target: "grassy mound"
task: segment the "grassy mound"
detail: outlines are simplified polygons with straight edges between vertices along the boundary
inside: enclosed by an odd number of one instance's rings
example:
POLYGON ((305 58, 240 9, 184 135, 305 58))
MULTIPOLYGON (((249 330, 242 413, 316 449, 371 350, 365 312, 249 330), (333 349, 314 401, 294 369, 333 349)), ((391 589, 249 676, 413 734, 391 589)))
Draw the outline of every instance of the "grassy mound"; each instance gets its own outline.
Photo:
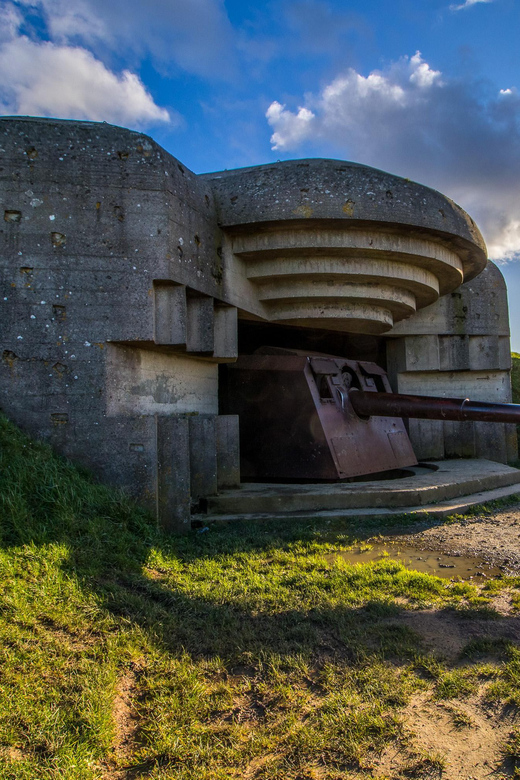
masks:
MULTIPOLYGON (((30 441, 3 417, 0 421, 0 762, 2 780, 132 778, 195 780, 376 777, 375 768, 389 745, 401 750, 406 767, 438 772, 445 758, 414 743, 406 715, 417 696, 450 704, 462 730, 473 728, 454 705, 478 694, 487 708, 520 706, 520 653, 509 640, 479 641, 475 624, 489 626, 494 595, 520 582, 496 580, 479 587, 414 572, 391 560, 354 566, 335 555, 374 531, 352 522, 323 529, 314 523, 202 529, 184 538, 164 538, 144 512, 52 453, 46 445, 30 441), (471 639, 461 656, 449 657, 442 651, 443 631, 451 635, 454 623, 472 627, 471 639), (435 649, 425 643, 420 623, 410 624, 410 616, 434 613, 439 621, 435 649)), ((516 731, 510 738, 500 761, 515 762, 516 731)))
POLYGON ((513 403, 520 403, 520 354, 513 352, 511 353, 512 359, 512 370, 511 374, 512 394, 512 399, 513 403))

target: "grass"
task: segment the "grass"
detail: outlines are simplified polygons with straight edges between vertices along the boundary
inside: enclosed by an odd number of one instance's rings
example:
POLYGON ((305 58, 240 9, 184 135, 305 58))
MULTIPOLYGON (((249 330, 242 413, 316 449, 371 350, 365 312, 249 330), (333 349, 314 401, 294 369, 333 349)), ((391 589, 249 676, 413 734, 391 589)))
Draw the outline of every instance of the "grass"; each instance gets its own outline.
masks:
POLYGON ((520 353, 511 352, 512 362, 511 378, 512 392, 512 399, 513 403, 520 403, 520 353))
POLYGON ((123 496, 100 485, 40 443, 31 442, 8 421, 0 417, 0 760, 2 780, 89 780, 144 777, 159 780, 222 780, 232 778, 263 780, 335 780, 353 777, 373 778, 373 760, 387 746, 407 742, 403 713, 413 697, 427 690, 436 701, 462 702, 485 679, 490 701, 520 707, 520 656, 513 644, 471 641, 462 659, 451 660, 428 651, 420 635, 402 619, 404 615, 432 607, 451 618, 470 614, 485 617, 495 593, 505 586, 517 593, 519 582, 511 578, 481 587, 410 571, 391 559, 354 566, 330 554, 347 549, 373 532, 352 520, 327 528, 310 522, 215 528, 180 538, 162 537, 150 518, 123 496))

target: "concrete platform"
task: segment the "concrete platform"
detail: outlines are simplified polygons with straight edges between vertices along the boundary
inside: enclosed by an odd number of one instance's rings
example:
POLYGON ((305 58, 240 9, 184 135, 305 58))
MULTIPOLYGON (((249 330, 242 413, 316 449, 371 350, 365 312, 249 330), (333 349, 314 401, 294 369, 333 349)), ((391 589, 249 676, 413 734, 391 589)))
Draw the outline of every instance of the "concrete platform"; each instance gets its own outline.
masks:
POLYGON ((218 496, 208 498, 207 514, 195 516, 195 520, 204 522, 283 518, 308 518, 317 516, 329 519, 351 516, 385 516, 416 512, 433 514, 439 516, 463 512, 473 505, 499 499, 520 492, 520 470, 493 461, 472 459, 434 462, 417 467, 413 475, 394 480, 379 480, 351 483, 290 485, 286 484, 243 484, 240 488, 223 492, 218 496))

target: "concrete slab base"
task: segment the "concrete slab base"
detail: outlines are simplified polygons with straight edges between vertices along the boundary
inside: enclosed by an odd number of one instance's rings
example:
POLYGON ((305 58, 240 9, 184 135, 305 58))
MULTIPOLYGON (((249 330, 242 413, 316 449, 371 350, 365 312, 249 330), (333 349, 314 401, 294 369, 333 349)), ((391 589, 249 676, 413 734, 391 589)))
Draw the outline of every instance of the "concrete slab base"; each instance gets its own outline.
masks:
POLYGON ((379 480, 351 483, 289 485, 285 484, 243 484, 239 488, 223 492, 218 496, 208 498, 207 514, 194 516, 194 520, 203 522, 275 519, 305 519, 314 518, 333 519, 358 516, 363 518, 426 512, 440 517, 456 513, 462 513, 472 506, 516 494, 520 494, 520 470, 492 461, 471 459, 434 462, 417 467, 413 475, 394 480, 379 480))

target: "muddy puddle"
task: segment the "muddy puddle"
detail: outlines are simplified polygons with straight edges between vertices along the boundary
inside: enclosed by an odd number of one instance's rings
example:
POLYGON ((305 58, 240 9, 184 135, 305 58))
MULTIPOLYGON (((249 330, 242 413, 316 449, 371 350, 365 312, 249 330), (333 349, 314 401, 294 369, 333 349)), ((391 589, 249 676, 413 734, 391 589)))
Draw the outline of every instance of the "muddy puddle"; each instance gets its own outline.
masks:
POLYGON ((379 561, 386 558, 402 563, 406 568, 448 579, 466 580, 496 577, 501 575, 501 570, 486 563, 482 558, 451 555, 436 551, 421 550, 412 546, 396 545, 389 543, 372 543, 369 549, 360 547, 326 556, 330 562, 340 558, 352 564, 379 561))

